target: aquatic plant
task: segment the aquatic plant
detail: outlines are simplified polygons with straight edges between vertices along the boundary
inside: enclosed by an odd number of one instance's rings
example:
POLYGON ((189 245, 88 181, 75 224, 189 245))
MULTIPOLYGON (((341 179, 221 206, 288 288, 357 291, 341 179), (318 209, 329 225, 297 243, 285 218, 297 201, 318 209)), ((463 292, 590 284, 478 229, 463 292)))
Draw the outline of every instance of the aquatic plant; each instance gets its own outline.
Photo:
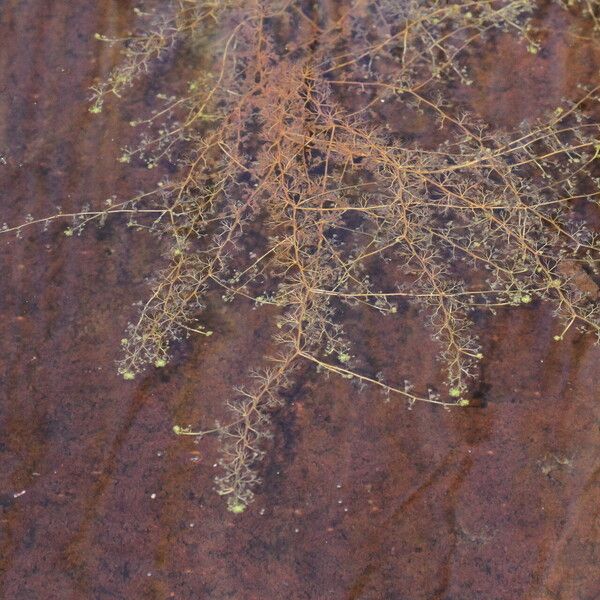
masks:
MULTIPOLYGON (((176 167, 176 176, 161 181, 157 188, 95 211, 79 212, 64 233, 69 236, 112 214, 127 213, 131 226, 150 229, 168 249, 168 256, 136 318, 128 327, 117 369, 129 381, 146 368, 167 366, 173 345, 192 334, 211 335, 201 321, 208 290, 218 289, 225 303, 241 296, 273 309, 277 352, 251 373, 227 402, 231 422, 203 432, 176 425, 175 434, 199 436, 216 432, 222 440, 221 472, 215 486, 235 514, 251 503, 271 429, 270 415, 302 364, 413 403, 466 407, 482 353, 472 318, 474 311, 526 305, 538 299, 552 304, 561 326, 557 340, 574 326, 600 335, 599 307, 594 297, 578 286, 578 275, 595 278, 600 247, 597 236, 580 218, 583 203, 598 203, 599 126, 590 109, 599 100, 596 90, 583 90, 575 103, 567 99, 547 117, 506 132, 485 123, 455 100, 457 87, 472 85, 468 62, 498 35, 511 35, 532 55, 541 49, 532 21, 536 3, 524 0, 498 2, 363 0, 306 4, 297 0, 182 0, 138 9, 139 31, 120 40, 97 34, 98 41, 123 46, 124 60, 95 88, 90 111, 97 114, 156 68, 176 67, 183 77, 164 86, 151 113, 131 123, 145 129, 138 146, 124 149, 119 161, 176 167), (346 307, 363 306, 395 319, 399 301, 417 304, 427 316, 445 373, 446 393, 415 391, 408 382, 389 381, 370 371, 343 332, 346 307)), ((562 3, 568 10, 579 10, 596 23, 596 6, 586 1, 562 3)), ((16 232, 31 223, 4 229, 16 232)))

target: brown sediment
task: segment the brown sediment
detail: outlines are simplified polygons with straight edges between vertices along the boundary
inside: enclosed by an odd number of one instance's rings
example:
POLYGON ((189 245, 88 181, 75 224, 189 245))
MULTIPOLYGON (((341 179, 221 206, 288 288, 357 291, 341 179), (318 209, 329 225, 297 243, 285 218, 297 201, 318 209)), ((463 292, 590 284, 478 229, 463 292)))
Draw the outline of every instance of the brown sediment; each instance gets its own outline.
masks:
MULTIPOLYGON (((210 426, 216 417, 223 419, 223 400, 261 358, 270 333, 262 311, 240 301, 233 310, 211 301, 205 318, 216 334, 183 344, 173 365, 125 383, 113 368, 124 326, 134 313, 132 303, 144 297, 161 252, 144 234, 131 232, 117 219, 98 231, 90 227, 82 236, 67 240, 59 227, 25 232, 24 240, 2 240, 0 311, 0 597, 12 600, 155 599, 181 599, 532 600, 591 600, 597 597, 599 466, 598 349, 590 338, 571 331, 560 344, 552 340, 559 329, 543 304, 499 312, 497 318, 482 317, 484 372, 472 409, 449 412, 428 406, 412 408, 344 380, 319 376, 307 364, 285 406, 274 415, 276 436, 262 469, 263 483, 256 500, 243 515, 230 515, 212 489, 217 441, 175 438, 173 424, 210 426)), ((131 2, 60 3, 10 0, 1 5, 0 132, 2 221, 16 222, 29 212, 38 217, 88 202, 98 205, 113 193, 125 198, 147 183, 147 173, 115 162, 128 137, 126 109, 108 107, 100 119, 88 114, 86 100, 93 77, 105 75, 116 55, 93 39, 94 32, 127 29, 131 2)), ((502 37, 475 69, 476 85, 464 96, 480 114, 503 125, 552 109, 579 82, 597 76, 598 46, 567 33, 574 23, 549 7, 545 55, 533 58, 519 42, 502 37)), ((408 378, 420 389, 441 385, 433 344, 416 310, 406 308, 393 318, 358 312, 349 329, 374 372, 382 370, 398 384, 408 378)))

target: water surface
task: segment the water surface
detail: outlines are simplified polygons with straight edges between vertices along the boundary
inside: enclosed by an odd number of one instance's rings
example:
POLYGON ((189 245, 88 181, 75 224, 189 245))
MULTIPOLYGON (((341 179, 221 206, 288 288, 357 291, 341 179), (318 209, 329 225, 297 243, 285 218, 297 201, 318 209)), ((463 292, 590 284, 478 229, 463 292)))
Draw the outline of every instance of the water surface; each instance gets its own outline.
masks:
MULTIPOLYGON (((253 505, 241 516, 232 515, 212 490, 218 443, 178 438, 171 433, 173 423, 209 425, 223 414, 222 403, 250 365, 259 364, 270 331, 262 313, 241 302, 232 310, 212 302, 205 317, 216 335, 184 345, 168 369, 150 371, 134 382, 124 382, 113 368, 123 331, 161 258, 154 241, 114 220, 101 230, 89 229, 80 237, 66 238, 59 227, 26 231, 23 240, 0 239, 0 597, 10 600, 158 599, 315 600, 593 600, 600 597, 598 500, 600 496, 598 374, 600 353, 592 338, 572 331, 560 345, 551 340, 557 329, 549 308, 539 304, 481 319, 485 357, 476 406, 460 412, 383 402, 372 389, 361 392, 345 380, 321 378, 307 368, 285 407, 276 413, 274 445, 263 466, 263 484, 253 505)), ((80 3, 5 0, 0 6, 0 132, 2 219, 14 224, 29 212, 36 216, 100 203, 114 194, 124 197, 150 185, 147 173, 114 160, 134 134, 125 126, 144 100, 107 108, 99 119, 87 112, 88 87, 116 61, 116 53, 93 40, 93 32, 122 32, 133 25, 133 3, 110 0, 80 3)), ((473 67, 477 85, 463 95, 479 113, 501 126, 538 115, 573 93, 575 81, 598 79, 598 48, 564 35, 570 20, 547 6, 548 37, 542 56, 531 57, 522 45, 505 38, 473 67)), ((409 310, 393 321, 360 314, 348 330, 375 362, 413 380, 418 388, 441 384, 435 350, 415 311, 409 310)))

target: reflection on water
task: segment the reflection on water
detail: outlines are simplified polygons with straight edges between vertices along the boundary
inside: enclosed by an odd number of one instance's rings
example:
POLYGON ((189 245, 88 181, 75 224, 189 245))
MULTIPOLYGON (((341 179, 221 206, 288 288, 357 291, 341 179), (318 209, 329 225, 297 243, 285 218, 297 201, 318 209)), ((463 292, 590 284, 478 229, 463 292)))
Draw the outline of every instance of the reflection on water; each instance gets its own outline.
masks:
MULTIPOLYGON (((116 220, 102 230, 67 240, 58 229, 27 232, 21 241, 2 240, 0 320, 0 596, 9 599, 155 598, 266 599, 311 598, 489 600, 593 599, 599 585, 594 569, 598 554, 598 351, 591 338, 572 333, 562 344, 554 344, 551 316, 544 306, 529 307, 485 320, 484 375, 477 406, 459 413, 420 407, 410 411, 371 392, 360 393, 345 380, 317 378, 309 371, 276 419, 275 447, 263 469, 264 484, 252 509, 240 516, 231 515, 212 491, 217 442, 175 438, 170 431, 174 422, 211 423, 222 414, 222 401, 247 367, 257 362, 265 335, 262 314, 241 302, 237 311, 224 311, 217 302, 207 312, 211 327, 220 334, 183 347, 173 366, 126 384, 114 371, 121 334, 157 262, 160 249, 116 220)), ((59 204, 64 210, 135 192, 143 178, 114 160, 129 134, 127 108, 107 110, 100 121, 87 113, 87 87, 114 61, 113 53, 92 40, 95 31, 127 30, 133 5, 106 0, 84 4, 7 1, 0 6, 0 89, 2 221, 15 222, 24 214, 47 215, 59 204)), ((598 63, 590 45, 561 35, 568 18, 549 9, 550 31, 544 57, 536 60, 506 39, 475 67, 478 84, 468 99, 482 115, 501 123, 538 114, 570 93, 575 81, 596 77, 598 63)), ((366 313, 350 328, 374 359, 424 386, 440 379, 434 353, 413 310, 389 325, 366 313)))

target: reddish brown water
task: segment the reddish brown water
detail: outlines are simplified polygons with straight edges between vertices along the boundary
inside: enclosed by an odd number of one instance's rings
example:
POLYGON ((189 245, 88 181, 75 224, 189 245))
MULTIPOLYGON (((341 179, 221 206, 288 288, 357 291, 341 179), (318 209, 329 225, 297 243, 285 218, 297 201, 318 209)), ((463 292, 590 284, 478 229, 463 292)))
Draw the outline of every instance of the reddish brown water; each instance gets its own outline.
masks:
MULTIPOLYGON (((124 327, 135 311, 131 304, 147 295, 146 280, 157 267, 158 251, 147 236, 129 231, 117 219, 101 230, 89 229, 81 238, 67 239, 57 227, 45 233, 31 229, 20 241, 0 239, 0 433, 0 598, 8 600, 202 599, 271 600, 596 600, 600 597, 599 556, 600 447, 598 389, 599 352, 591 337, 572 332, 560 345, 551 340, 557 329, 547 308, 539 305, 503 312, 482 322, 486 357, 478 406, 460 412, 418 407, 411 411, 368 390, 360 393, 343 379, 326 380, 307 370, 292 402, 275 416, 276 435, 263 470, 264 483, 254 504, 242 515, 232 516, 212 489, 217 442, 177 438, 170 432, 173 423, 210 425, 222 412, 223 399, 260 357, 260 347, 268 335, 261 313, 241 303, 236 311, 213 305, 207 315, 215 335, 183 347, 173 366, 128 383, 117 376, 114 365, 124 327)), ((29 211, 38 217, 62 209, 78 209, 85 200, 96 206, 115 192, 121 198, 148 184, 146 174, 116 162, 135 104, 94 117, 87 111, 88 86, 114 62, 114 53, 93 40, 93 33, 127 30, 134 4, 109 0, 82 3, 26 0, 0 2, 0 133, 2 221, 17 222, 29 211)), ((468 97, 479 112, 503 125, 536 114, 572 94, 575 81, 598 77, 598 54, 589 43, 563 35, 568 19, 549 9, 546 51, 534 58, 514 41, 500 40, 497 50, 475 66, 478 84, 468 97)), ((392 322, 363 314, 350 329, 376 362, 423 387, 440 381, 433 349, 414 311, 392 322)))

